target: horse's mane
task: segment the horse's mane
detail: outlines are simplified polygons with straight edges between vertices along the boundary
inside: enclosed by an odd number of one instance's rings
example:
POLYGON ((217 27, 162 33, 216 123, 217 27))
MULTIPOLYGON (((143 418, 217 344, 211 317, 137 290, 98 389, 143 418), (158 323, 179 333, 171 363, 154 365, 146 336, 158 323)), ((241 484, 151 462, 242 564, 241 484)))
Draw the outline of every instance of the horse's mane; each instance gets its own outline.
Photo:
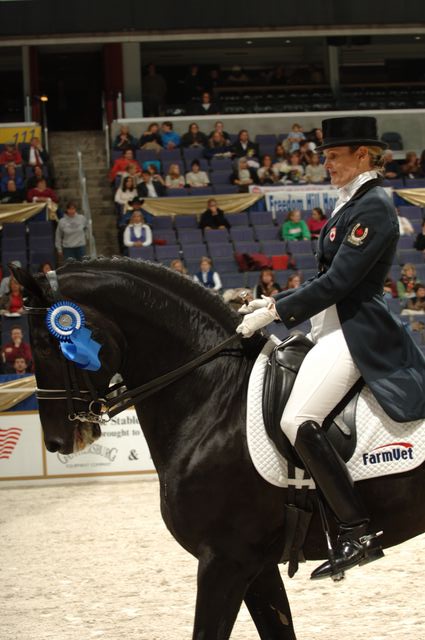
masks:
MULTIPOLYGON (((70 261, 58 269, 58 273, 81 273, 88 270, 98 272, 103 275, 108 271, 130 276, 141 279, 156 287, 170 291, 172 295, 201 310, 212 318, 220 325, 228 330, 233 331, 239 319, 238 314, 228 305, 223 301, 221 297, 195 282, 190 278, 182 275, 163 265, 147 261, 139 261, 123 257, 115 257, 111 258, 99 257, 95 259, 85 259, 81 262, 70 261)), ((131 277, 128 281, 124 278, 123 287, 130 287, 132 282, 131 277)))

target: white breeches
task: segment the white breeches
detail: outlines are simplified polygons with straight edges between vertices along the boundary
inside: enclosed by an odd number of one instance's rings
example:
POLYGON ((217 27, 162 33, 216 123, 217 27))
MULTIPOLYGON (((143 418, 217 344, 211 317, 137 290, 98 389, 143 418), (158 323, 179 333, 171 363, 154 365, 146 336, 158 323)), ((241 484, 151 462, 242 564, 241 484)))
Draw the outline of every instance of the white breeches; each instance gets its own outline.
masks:
POLYGON ((317 338, 316 344, 307 354, 301 366, 281 420, 281 428, 293 445, 299 428, 305 421, 311 420, 316 422, 321 426, 326 417, 342 399, 360 377, 360 372, 353 361, 344 337, 342 330, 340 326, 317 338))

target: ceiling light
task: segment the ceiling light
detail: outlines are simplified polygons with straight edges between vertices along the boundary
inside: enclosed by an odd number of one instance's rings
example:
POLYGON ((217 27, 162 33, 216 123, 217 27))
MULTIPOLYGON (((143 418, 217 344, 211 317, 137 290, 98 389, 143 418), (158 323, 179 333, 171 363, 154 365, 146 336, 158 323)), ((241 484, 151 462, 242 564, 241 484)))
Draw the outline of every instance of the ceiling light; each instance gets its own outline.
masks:
POLYGON ((285 40, 286 45, 287 44, 290 44, 292 42, 290 41, 292 40, 289 39, 285 40))
POLYGON ((246 43, 248 45, 252 45, 253 43, 253 41, 251 40, 247 40, 246 43))

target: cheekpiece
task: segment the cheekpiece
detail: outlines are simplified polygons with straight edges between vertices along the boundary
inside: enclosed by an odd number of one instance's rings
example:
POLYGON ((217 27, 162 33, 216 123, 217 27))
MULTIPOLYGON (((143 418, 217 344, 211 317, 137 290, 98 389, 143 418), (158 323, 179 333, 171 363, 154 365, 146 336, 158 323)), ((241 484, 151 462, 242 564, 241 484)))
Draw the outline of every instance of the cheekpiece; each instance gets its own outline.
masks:
POLYGON ((58 301, 51 306, 48 311, 46 320, 48 329, 51 334, 61 342, 71 342, 70 337, 74 331, 79 329, 85 326, 85 318, 84 313, 80 307, 74 303, 69 301, 58 301))

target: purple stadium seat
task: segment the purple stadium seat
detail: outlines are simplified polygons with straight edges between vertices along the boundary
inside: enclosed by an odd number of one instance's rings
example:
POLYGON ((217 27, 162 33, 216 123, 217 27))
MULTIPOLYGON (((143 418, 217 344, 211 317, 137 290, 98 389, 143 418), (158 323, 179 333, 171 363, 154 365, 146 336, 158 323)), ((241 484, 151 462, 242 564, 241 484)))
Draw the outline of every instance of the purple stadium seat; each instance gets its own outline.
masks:
POLYGON ((399 239, 397 246, 397 250, 400 250, 413 249, 414 237, 410 236, 401 236, 399 239))
POLYGON ((213 185, 224 184, 229 184, 230 182, 231 171, 227 170, 221 171, 216 170, 212 172, 211 172, 210 176, 211 182, 213 185))
POLYGON ((235 241, 234 246, 235 252, 242 253, 261 253, 261 248, 259 243, 255 241, 235 241))
POLYGON ((183 148, 182 151, 183 157, 185 161, 186 166, 189 170, 191 163, 195 160, 204 160, 203 155, 204 151, 203 147, 190 147, 188 148, 183 148))
POLYGON ((214 192, 212 187, 199 187, 194 189, 190 189, 190 193, 187 195, 200 196, 208 196, 213 195, 214 192))
POLYGON ((171 163, 182 162, 182 158, 180 149, 171 149, 173 150, 166 149, 162 149, 159 154, 160 159, 163 164, 167 163, 171 163))
POLYGON ((230 236, 233 242, 238 241, 243 241, 248 242, 254 240, 254 236, 252 227, 247 227, 237 226, 230 229, 230 236))
POLYGON ((172 260, 180 257, 179 247, 176 245, 167 245, 163 246, 156 246, 155 249, 156 261, 168 264, 172 260))
POLYGON ((145 247, 129 247, 129 257, 135 259, 139 259, 153 261, 154 259, 154 246, 149 246, 145 247))
POLYGON ((278 240, 280 236, 279 235, 279 228, 273 225, 269 226, 261 226, 255 227, 255 235, 259 241, 265 241, 278 240))
POLYGON ((171 229, 173 226, 173 218, 171 215, 167 215, 161 216, 156 215, 153 220, 152 225, 154 231, 158 230, 159 229, 171 229))
POLYGON ((313 253, 312 240, 301 240, 297 241, 287 241, 287 252, 296 255, 296 256, 302 254, 306 255, 310 255, 313 253))
POLYGON ((407 263, 420 264, 424 264, 424 256, 422 252, 414 249, 409 249, 407 250, 402 250, 398 251, 398 258, 401 265, 407 263))
POLYGON ((240 212, 242 213, 232 214, 226 215, 227 218, 232 227, 239 226, 249 226, 250 223, 249 218, 247 212, 240 212))
POLYGON ((401 189, 405 187, 404 180, 400 178, 401 179, 394 179, 390 180, 384 179, 383 182, 383 186, 386 187, 390 187, 394 189, 401 189))
POLYGON ((204 229, 204 235, 205 241, 209 243, 222 243, 229 242, 229 234, 227 229, 219 229, 215 230, 209 229, 204 229))
POLYGON ((275 148, 276 144, 274 143, 275 144, 260 143, 259 148, 259 156, 262 157, 265 155, 269 155, 273 158, 274 158, 275 152, 275 148))
POLYGON ((189 214, 185 215, 176 215, 174 223, 176 229, 187 228, 198 228, 198 220, 196 214, 189 214))
POLYGON ((153 150, 150 150, 140 149, 136 151, 135 157, 138 163, 142 166, 146 162, 154 161, 158 161, 159 159, 158 153, 153 150))
POLYGON ((208 243, 208 251, 211 258, 233 258, 234 254, 233 246, 229 242, 225 243, 208 243))
POLYGON ((239 188, 237 185, 225 184, 216 184, 213 188, 215 194, 220 195, 231 194, 235 194, 239 193, 239 188))
POLYGON ((26 227, 24 223, 19 222, 17 223, 4 223, 2 230, 2 238, 3 242, 10 239, 14 238, 18 238, 25 242, 26 234, 26 227))
POLYGON ((222 283, 224 289, 235 288, 241 288, 245 286, 245 278, 243 273, 228 272, 224 272, 220 271, 220 276, 222 283))
POLYGON ((285 243, 281 241, 275 240, 277 241, 263 241, 260 243, 262 250, 262 252, 268 256, 279 255, 285 255, 286 251, 285 243))
POLYGON ((273 224, 273 220, 272 213, 268 211, 251 211, 249 215, 250 215, 251 224, 255 226, 255 227, 260 226, 266 225, 270 226, 273 224))
POLYGON ((408 218, 409 220, 416 219, 421 219, 423 216, 423 211, 422 207, 410 205, 412 206, 399 206, 398 209, 400 216, 408 218))
POLYGON ((239 273, 238 270, 238 266, 236 262, 233 257, 214 257, 213 262, 214 267, 221 275, 221 272, 227 272, 227 273, 231 272, 235 274, 239 273))
POLYGON ((255 143, 259 144, 259 145, 263 144, 276 145, 277 143, 277 138, 275 134, 257 134, 255 137, 255 143))
POLYGON ((190 194, 190 190, 185 188, 167 188, 167 196, 170 197, 186 197, 190 194))
POLYGON ((212 157, 210 161, 210 167, 212 171, 227 171, 231 173, 233 169, 233 161, 229 158, 216 157, 212 157))
POLYGON ((316 266, 317 268, 317 264, 314 256, 312 254, 310 255, 294 255, 296 267, 298 269, 302 269, 303 271, 306 269, 315 269, 316 266))
POLYGON ((179 229, 179 241, 183 244, 199 244, 203 243, 203 238, 201 229, 189 228, 191 229, 184 228, 179 229))
POLYGON ((171 228, 172 229, 153 229, 153 236, 155 240, 163 240, 167 242, 167 244, 176 245, 177 243, 177 239, 176 235, 175 230, 171 228))
POLYGON ((207 254, 207 250, 205 244, 182 244, 182 249, 185 261, 190 260, 198 260, 203 256, 207 254))
POLYGON ((408 188, 421 188, 421 189, 425 188, 425 178, 421 178, 415 179, 406 178, 405 181, 405 187, 408 188))

